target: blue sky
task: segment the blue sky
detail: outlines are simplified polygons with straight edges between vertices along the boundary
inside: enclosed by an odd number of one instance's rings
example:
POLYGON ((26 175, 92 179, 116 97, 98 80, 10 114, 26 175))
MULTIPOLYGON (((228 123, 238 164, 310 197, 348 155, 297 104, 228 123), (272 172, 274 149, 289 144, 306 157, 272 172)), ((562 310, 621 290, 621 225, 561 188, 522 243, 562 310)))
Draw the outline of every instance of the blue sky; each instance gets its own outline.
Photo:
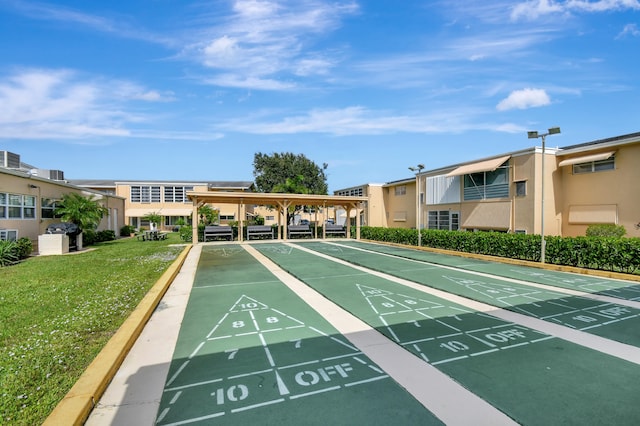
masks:
POLYGON ((320 165, 327 162, 329 191, 365 183, 380 183, 412 177, 408 167, 422 162, 428 170, 534 146, 540 142, 526 138, 526 131, 560 126, 563 133, 547 138, 547 146, 564 146, 640 131, 640 0, 501 1, 497 0, 390 1, 310 0, 273 1, 185 0, 38 1, 0 0, 0 148, 20 154, 23 161, 41 168, 64 170, 66 179, 253 180, 253 153, 291 152, 304 155, 320 165))

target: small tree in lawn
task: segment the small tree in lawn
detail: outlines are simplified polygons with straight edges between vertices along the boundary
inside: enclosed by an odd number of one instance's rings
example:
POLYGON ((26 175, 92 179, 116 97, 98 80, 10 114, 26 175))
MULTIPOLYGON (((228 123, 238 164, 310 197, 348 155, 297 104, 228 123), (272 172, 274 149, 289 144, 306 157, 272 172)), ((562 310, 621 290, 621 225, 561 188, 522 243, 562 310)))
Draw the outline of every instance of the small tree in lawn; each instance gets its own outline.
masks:
POLYGON ((85 197, 77 193, 71 192, 63 195, 62 200, 58 203, 55 211, 55 215, 61 218, 62 221, 74 223, 82 230, 95 230, 104 216, 108 213, 108 209, 105 207, 92 195, 85 197))
POLYGON ((161 223, 162 217, 159 213, 155 212, 150 212, 143 217, 143 219, 148 220, 151 225, 151 229, 157 229, 158 225, 161 223))

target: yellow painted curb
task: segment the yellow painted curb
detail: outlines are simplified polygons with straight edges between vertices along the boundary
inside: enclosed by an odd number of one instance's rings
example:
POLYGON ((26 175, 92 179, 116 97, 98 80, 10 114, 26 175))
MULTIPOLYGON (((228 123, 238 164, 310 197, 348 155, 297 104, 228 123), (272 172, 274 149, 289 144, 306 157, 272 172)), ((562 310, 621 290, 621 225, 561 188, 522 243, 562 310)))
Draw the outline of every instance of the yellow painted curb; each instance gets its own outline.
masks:
POLYGON ((409 245, 363 239, 363 241, 400 247, 462 257, 496 262, 537 268, 541 269, 575 273, 586 275, 623 280, 640 282, 640 275, 628 274, 608 271, 598 270, 561 265, 528 261, 524 260, 506 258, 494 256, 441 249, 426 247, 421 247, 409 245))
POLYGON ((148 292, 139 304, 83 373, 75 384, 50 414, 43 424, 47 426, 55 426, 82 425, 86 420, 119 368, 157 306, 179 272, 192 246, 188 245, 148 292))

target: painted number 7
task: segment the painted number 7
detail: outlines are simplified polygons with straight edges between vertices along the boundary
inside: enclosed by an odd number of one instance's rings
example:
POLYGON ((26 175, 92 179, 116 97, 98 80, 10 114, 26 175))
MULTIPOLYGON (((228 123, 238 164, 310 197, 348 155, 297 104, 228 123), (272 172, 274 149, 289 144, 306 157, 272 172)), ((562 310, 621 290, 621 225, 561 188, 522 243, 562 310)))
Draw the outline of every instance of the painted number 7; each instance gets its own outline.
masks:
POLYGON ((225 351, 228 355, 228 360, 232 360, 234 359, 236 355, 239 350, 240 349, 230 349, 225 351))

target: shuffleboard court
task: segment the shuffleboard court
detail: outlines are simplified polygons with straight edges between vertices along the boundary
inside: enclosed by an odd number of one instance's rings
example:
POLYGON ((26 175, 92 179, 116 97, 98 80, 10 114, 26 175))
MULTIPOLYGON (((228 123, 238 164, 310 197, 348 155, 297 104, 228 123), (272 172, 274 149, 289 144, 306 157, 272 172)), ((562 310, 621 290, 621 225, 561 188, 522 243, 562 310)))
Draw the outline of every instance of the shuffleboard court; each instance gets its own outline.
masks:
POLYGON ((442 264, 436 264, 413 257, 421 255, 413 250, 393 247, 393 254, 381 252, 385 249, 372 244, 354 245, 319 243, 305 243, 305 247, 343 260, 441 290, 529 316, 634 346, 640 347, 640 309, 620 304, 605 302, 586 297, 574 296, 551 289, 535 287, 525 281, 501 277, 501 271, 510 271, 511 265, 494 264, 491 269, 491 274, 478 272, 442 264), (370 250, 370 246, 376 246, 374 250, 370 250))
POLYGON ((565 272, 561 272, 516 265, 498 265, 492 262, 417 250, 372 243, 350 242, 340 242, 341 245, 359 248, 365 248, 369 250, 432 263, 453 266, 474 271, 493 273, 498 273, 502 276, 517 279, 589 293, 598 294, 630 301, 640 301, 640 283, 565 272))
POLYGON ((443 423, 395 382, 382 370, 251 256, 239 245, 204 246, 192 290, 170 367, 157 418, 158 425, 211 424, 249 425, 254 424, 407 424, 434 425, 443 423))
MULTIPOLYGON (((322 251, 340 257, 335 252, 349 250, 330 244, 313 242, 294 244, 272 243, 254 246, 256 250, 335 303, 361 319, 416 356, 439 369, 520 423, 525 424, 635 424, 640 417, 637 396, 640 391, 640 366, 636 364, 551 336, 521 325, 508 322, 380 277, 362 270, 310 253, 306 249, 322 251)), ((358 264, 375 263, 377 269, 400 267, 374 253, 358 252, 358 264)), ((411 265, 421 276, 428 273, 425 269, 411 265)))

